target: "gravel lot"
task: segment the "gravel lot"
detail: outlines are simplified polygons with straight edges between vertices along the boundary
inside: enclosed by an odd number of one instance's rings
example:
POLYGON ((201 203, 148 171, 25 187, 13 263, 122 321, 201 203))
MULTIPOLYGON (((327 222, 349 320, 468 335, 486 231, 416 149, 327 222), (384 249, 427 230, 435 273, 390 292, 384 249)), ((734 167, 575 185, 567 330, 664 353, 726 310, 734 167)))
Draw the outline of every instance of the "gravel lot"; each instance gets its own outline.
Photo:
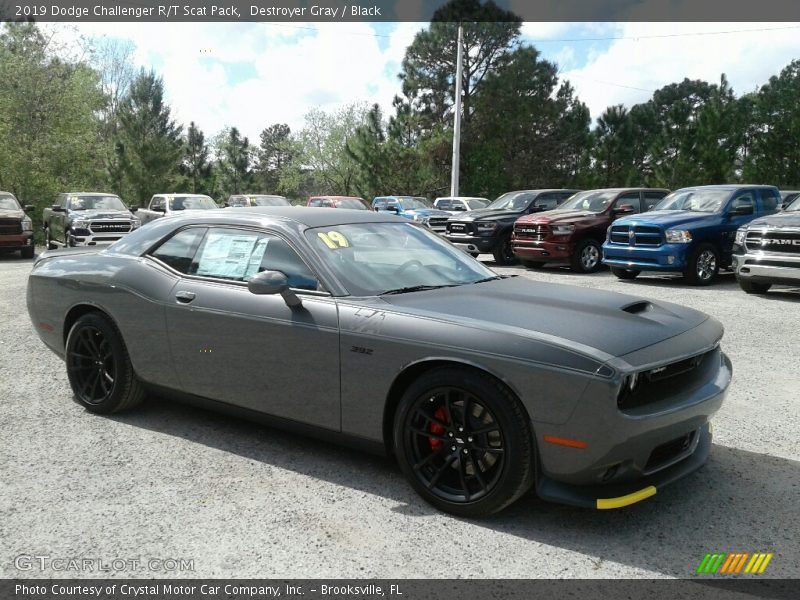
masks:
POLYGON ((587 511, 544 503, 531 494, 496 517, 475 523, 434 512, 416 496, 390 461, 169 402, 152 400, 136 412, 111 418, 91 415, 72 401, 63 363, 37 339, 25 309, 25 287, 31 261, 0 255, 0 465, 0 577, 99 576, 95 573, 15 568, 17 555, 114 560, 193 559, 193 572, 123 568, 109 575, 137 577, 381 577, 385 578, 690 577, 706 552, 775 552, 765 577, 800 577, 800 370, 797 357, 800 291, 782 288, 764 298, 745 296, 729 274, 711 288, 686 288, 679 279, 647 276, 635 282, 620 282, 607 273, 579 277, 559 268, 533 272, 517 267, 497 270, 536 279, 625 292, 689 305, 718 317, 727 328, 723 347, 733 360, 735 377, 727 400, 715 421, 715 443, 709 463, 700 472, 671 486, 652 499, 620 511, 587 511))

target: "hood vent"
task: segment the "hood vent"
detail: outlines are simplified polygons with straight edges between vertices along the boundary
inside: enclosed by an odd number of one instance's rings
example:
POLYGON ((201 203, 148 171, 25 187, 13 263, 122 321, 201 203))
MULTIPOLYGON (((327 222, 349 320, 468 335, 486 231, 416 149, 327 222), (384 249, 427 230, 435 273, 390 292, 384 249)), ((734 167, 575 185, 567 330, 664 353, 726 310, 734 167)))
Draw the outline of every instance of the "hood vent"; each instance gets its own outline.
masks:
POLYGON ((622 307, 622 310, 628 313, 633 314, 637 314, 645 312, 653 308, 653 305, 648 301, 637 301, 622 307))

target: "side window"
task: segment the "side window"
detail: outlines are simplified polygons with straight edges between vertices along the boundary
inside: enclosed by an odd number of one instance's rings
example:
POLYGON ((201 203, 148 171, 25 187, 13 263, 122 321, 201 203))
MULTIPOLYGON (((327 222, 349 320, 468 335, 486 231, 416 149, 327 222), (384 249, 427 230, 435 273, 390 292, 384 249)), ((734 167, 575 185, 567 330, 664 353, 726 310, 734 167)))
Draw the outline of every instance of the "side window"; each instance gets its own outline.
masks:
POLYGON ((309 202, 309 206, 312 207, 317 207, 321 206, 321 200, 318 198, 312 198, 309 202))
POLYGON ((781 200, 779 195, 777 191, 765 189, 761 191, 762 206, 764 211, 776 211, 781 204, 781 200))
POLYGON ((154 250, 151 255, 174 269, 182 273, 189 274, 192 269, 192 260, 203 237, 207 228, 195 227, 188 229, 182 230, 171 237, 154 250))
POLYGON ((280 237, 259 232, 224 228, 213 228, 208 231, 197 253, 197 257, 190 273, 200 276, 237 281, 248 281, 254 274, 266 270, 282 271, 288 278, 290 287, 315 291, 318 287, 318 282, 313 273, 294 250, 280 237))
POLYGON ((556 197, 557 204, 559 205, 575 194, 572 192, 560 192, 556 197))
POLYGON ((150 210, 163 210, 165 205, 165 199, 161 196, 154 196, 151 201, 150 206, 150 210))
POLYGON ((742 212, 742 214, 753 214, 755 210, 755 201, 752 192, 745 192, 735 197, 731 203, 729 210, 739 210, 743 208, 745 209, 749 207, 750 211, 749 213, 742 212))
POLYGON ((665 192, 645 191, 643 195, 644 195, 644 211, 648 211, 653 209, 665 196, 665 192))
POLYGON ((56 198, 54 205, 57 205, 61 207, 65 207, 66 203, 64 194, 58 194, 56 198))
POLYGON ((326 207, 330 208, 334 206, 331 200, 323 200, 321 204, 322 207, 326 207))
POLYGON ((623 206, 632 206, 634 214, 641 212, 641 204, 639 192, 630 192, 620 195, 615 202, 614 208, 619 209, 623 206))

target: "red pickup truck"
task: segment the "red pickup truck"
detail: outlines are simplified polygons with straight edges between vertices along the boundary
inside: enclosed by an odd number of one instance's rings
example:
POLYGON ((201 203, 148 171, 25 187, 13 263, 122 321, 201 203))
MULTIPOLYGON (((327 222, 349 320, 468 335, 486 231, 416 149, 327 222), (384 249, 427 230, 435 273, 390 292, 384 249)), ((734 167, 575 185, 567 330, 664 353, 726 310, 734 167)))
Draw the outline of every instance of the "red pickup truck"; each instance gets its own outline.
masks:
POLYGON ((26 213, 32 211, 35 207, 29 206, 21 207, 15 196, 8 192, 0 192, 0 250, 7 251, 14 251, 19 250, 22 258, 34 258, 34 244, 32 220, 26 213))
POLYGON ((579 192, 557 208, 540 214, 525 215, 516 220, 511 240, 512 252, 527 267, 536 268, 548 263, 569 264, 574 271, 581 273, 593 273, 601 267, 602 247, 608 228, 614 220, 620 217, 649 210, 670 192, 665 189, 637 188, 610 188, 579 192))

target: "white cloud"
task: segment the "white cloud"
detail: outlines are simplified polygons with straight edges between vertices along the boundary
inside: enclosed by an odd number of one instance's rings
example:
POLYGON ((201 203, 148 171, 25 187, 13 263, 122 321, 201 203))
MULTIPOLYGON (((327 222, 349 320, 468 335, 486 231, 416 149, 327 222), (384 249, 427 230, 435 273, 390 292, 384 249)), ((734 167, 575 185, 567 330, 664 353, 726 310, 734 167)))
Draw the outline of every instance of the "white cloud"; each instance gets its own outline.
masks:
POLYGON ((621 27, 617 37, 632 38, 613 41, 608 49, 597 53, 582 67, 563 71, 562 77, 571 80, 580 98, 589 106, 593 118, 597 118, 606 107, 620 103, 628 106, 648 100, 656 89, 685 78, 719 82, 721 73, 725 73, 735 92, 739 95, 755 90, 797 57, 798 24, 786 23, 625 23, 621 27), (763 30, 715 35, 689 35, 677 37, 676 34, 752 30, 763 30), (675 36, 648 38, 643 36, 675 36))

